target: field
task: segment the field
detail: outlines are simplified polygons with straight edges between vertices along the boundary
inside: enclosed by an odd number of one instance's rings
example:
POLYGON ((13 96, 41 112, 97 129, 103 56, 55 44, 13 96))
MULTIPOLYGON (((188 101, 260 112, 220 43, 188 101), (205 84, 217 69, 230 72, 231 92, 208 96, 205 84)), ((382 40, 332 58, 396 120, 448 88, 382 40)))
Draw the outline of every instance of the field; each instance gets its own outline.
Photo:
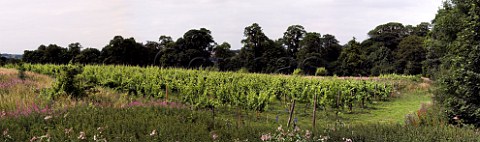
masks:
POLYGON ((439 110, 432 101, 434 86, 430 81, 414 76, 389 75, 372 78, 314 77, 218 72, 203 70, 167 69, 154 67, 112 66, 36 65, 26 64, 21 67, 27 72, 19 71, 18 66, 8 65, 0 69, 0 130, 4 132, 0 137, 2 141, 162 141, 479 141, 478 132, 472 128, 464 127, 454 127, 446 123, 439 110))

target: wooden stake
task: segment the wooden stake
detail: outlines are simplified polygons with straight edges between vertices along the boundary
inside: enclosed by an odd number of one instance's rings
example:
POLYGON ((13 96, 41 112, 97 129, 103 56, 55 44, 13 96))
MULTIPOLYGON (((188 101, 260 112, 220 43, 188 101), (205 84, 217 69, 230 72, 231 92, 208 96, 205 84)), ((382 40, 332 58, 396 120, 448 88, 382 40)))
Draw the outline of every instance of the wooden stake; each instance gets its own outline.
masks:
POLYGON ((291 123, 292 118, 295 107, 295 99, 294 99, 292 104, 291 107, 290 113, 287 125, 287 127, 288 129, 291 123))
POLYGON ((312 137, 313 139, 313 134, 315 134, 316 122, 316 115, 317 101, 317 96, 318 95, 314 94, 314 101, 313 110, 313 114, 312 125, 313 123, 312 128, 312 137))

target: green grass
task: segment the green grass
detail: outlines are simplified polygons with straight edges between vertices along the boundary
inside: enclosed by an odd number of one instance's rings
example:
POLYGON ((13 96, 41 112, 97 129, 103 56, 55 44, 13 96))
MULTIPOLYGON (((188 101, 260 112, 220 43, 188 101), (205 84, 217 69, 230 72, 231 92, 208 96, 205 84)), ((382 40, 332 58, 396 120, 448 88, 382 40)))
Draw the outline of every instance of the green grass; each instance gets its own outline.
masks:
POLYGON ((388 102, 379 102, 372 108, 362 113, 346 114, 345 117, 349 119, 351 123, 399 123, 403 124, 405 119, 405 115, 415 113, 420 107, 422 103, 431 103, 432 98, 430 93, 425 91, 414 90, 409 92, 404 92, 398 97, 388 102))

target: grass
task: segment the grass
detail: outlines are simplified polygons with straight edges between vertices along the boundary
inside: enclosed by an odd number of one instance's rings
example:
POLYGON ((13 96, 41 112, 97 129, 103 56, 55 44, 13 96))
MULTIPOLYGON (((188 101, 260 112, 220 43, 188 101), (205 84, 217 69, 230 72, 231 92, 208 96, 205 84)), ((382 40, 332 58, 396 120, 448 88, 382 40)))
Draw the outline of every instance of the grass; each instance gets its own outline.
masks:
POLYGON ((405 120, 405 115, 415 113, 419 109, 422 104, 426 104, 431 103, 432 96, 429 92, 416 90, 411 92, 405 92, 400 96, 388 102, 379 102, 372 108, 368 109, 368 111, 364 111, 364 113, 348 114, 344 117, 349 118, 350 122, 355 123, 398 123, 403 124, 405 120))
MULTIPOLYGON (((39 97, 41 93, 40 89, 48 87, 53 81, 50 77, 27 72, 27 81, 18 83, 2 89, 0 103, 0 131, 4 131, 0 137, 0 141, 24 141, 34 139, 38 140, 65 141, 90 141, 94 140, 121 141, 259 141, 262 135, 268 135, 277 138, 289 138, 305 140, 305 130, 312 130, 312 106, 298 102, 294 116, 297 121, 295 125, 303 130, 296 132, 286 128, 289 104, 284 104, 279 101, 273 102, 266 112, 260 113, 229 108, 217 108, 213 119, 211 109, 192 110, 187 106, 175 103, 166 103, 161 100, 139 96, 133 96, 107 88, 97 87, 88 91, 88 97, 80 99, 61 97, 54 101, 39 97), (46 105, 50 106, 51 111, 33 111, 25 115, 2 115, 6 112, 26 111, 17 104, 19 101, 26 108, 35 109, 30 106, 34 103, 40 104, 40 109, 46 105), (281 132, 276 129, 281 125, 286 130, 281 132), (80 139, 83 131, 85 140, 80 139), (214 140, 213 135, 219 136, 214 140)), ((352 112, 334 109, 318 110, 317 115, 317 125, 314 135, 317 140, 322 138, 328 141, 343 141, 347 138, 357 141, 479 141, 478 133, 475 129, 454 127, 449 125, 430 125, 412 126, 404 124, 405 115, 414 113, 420 108, 421 104, 431 102, 431 94, 428 85, 420 82, 404 81, 400 83, 399 94, 394 94, 393 99, 385 102, 376 102, 364 109, 357 108, 352 112)), ((17 78, 16 70, 0 68, 0 83, 7 83, 17 78)), ((177 99, 178 93, 171 93, 170 101, 177 99)))

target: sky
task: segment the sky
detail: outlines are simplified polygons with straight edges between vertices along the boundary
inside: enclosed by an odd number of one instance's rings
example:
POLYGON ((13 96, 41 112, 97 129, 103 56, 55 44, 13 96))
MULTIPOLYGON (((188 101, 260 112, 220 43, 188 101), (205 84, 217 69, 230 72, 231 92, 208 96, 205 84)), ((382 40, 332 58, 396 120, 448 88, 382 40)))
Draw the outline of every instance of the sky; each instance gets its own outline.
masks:
POLYGON ((168 35, 175 39, 179 38, 187 31, 191 29, 207 28, 211 31, 215 41, 220 44, 224 42, 229 42, 234 50, 242 47, 243 29, 253 23, 258 23, 263 29, 264 33, 271 39, 280 39, 289 25, 303 25, 308 32, 317 32, 321 34, 333 34, 343 45, 354 37, 360 41, 368 38, 367 32, 379 25, 391 22, 399 22, 405 25, 416 25, 422 22, 431 22, 442 3, 442 0, 0 0, 0 53, 22 54, 24 50, 35 50, 41 45, 55 44, 66 47, 71 43, 78 42, 85 48, 90 47, 101 49, 116 35, 120 35, 124 37, 134 37, 138 42, 155 41, 162 35, 168 35))

